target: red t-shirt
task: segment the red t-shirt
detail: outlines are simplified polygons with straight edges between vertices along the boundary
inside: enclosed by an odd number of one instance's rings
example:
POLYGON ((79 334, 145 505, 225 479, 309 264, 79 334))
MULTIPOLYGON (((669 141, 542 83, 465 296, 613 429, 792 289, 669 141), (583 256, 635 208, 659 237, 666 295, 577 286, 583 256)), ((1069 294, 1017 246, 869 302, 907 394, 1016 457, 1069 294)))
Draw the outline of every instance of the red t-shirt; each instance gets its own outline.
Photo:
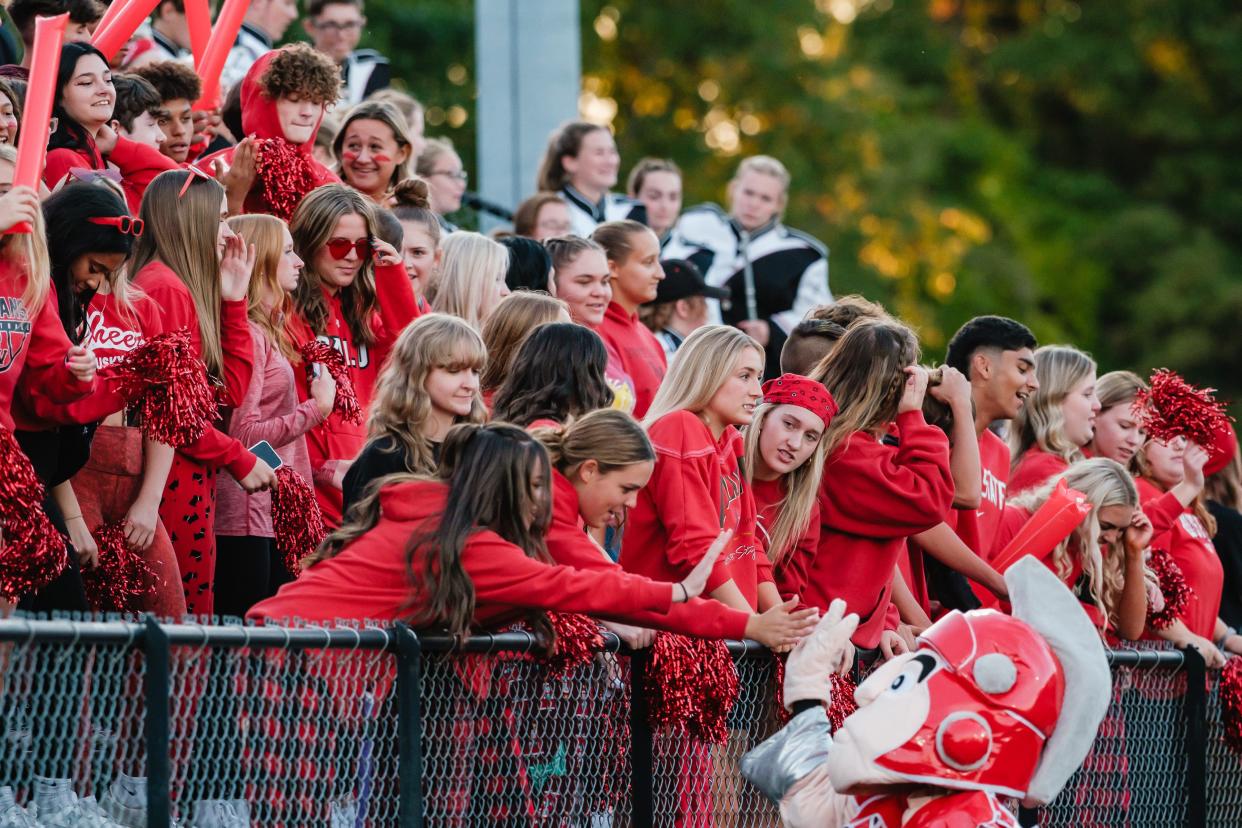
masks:
POLYGON ((615 301, 609 304, 604 318, 597 331, 609 349, 616 354, 620 361, 622 370, 630 377, 635 396, 634 415, 640 419, 645 415, 663 379, 667 369, 666 358, 662 347, 648 328, 639 321, 637 314, 629 314, 615 301))
POLYGON ((963 529, 969 525, 974 532, 958 531, 959 536, 979 555, 985 560, 989 560, 994 547, 994 540, 1006 501, 1010 464, 1010 451, 1008 445, 989 429, 985 429, 979 438, 979 444, 982 473, 982 485, 980 506, 973 516, 962 514, 958 524, 963 529))
MULTIPOLYGON (((1186 608, 1180 617, 1192 633, 1214 641, 1215 626, 1219 613, 1224 582, 1223 566, 1205 527, 1193 510, 1193 505, 1184 508, 1179 517, 1164 531, 1154 536, 1151 543, 1152 548, 1165 548, 1181 569, 1186 582, 1191 589, 1191 595, 1186 608)), ((1147 479, 1139 478, 1137 482, 1141 502, 1144 509, 1160 500, 1166 494, 1147 479)))
POLYGON ((1009 478, 1008 495, 1012 496, 1036 488, 1067 469, 1070 464, 1060 456, 1049 453, 1035 444, 1020 456, 1009 478))

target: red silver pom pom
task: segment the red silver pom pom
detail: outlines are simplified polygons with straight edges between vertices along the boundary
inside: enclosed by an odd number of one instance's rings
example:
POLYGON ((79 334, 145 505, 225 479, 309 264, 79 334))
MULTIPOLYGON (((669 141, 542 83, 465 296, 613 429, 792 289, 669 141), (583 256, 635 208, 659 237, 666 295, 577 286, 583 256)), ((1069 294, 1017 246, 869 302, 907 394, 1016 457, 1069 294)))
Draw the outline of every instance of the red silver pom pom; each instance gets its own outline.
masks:
POLYGON ((193 351, 189 330, 182 329, 152 337, 125 356, 115 368, 119 393, 140 413, 142 434, 146 437, 174 447, 182 447, 199 440, 217 415, 217 401, 203 364, 193 351))
POLYGON ((301 573, 301 561, 316 549, 326 534, 321 512, 313 490, 307 481, 289 466, 282 466, 276 470, 277 483, 271 494, 273 528, 277 549, 290 573, 296 576, 301 573))
POLYGON ((545 658, 552 678, 566 675, 579 667, 590 663, 594 659, 594 654, 602 648, 604 643, 599 624, 590 618, 576 613, 559 613, 551 612, 546 615, 556 635, 555 650, 545 658))
POLYGON ((1219 680, 1219 691, 1222 710, 1222 721, 1225 743, 1236 753, 1242 754, 1242 658, 1230 658, 1221 672, 1219 680))
POLYGON ((0 557, 0 597, 12 602, 47 585, 59 575, 67 563, 68 557, 64 540, 43 511, 44 488, 10 430, 0 426, 0 557))
POLYGON ((1199 389, 1186 383, 1179 375, 1167 369, 1158 369, 1150 377, 1150 390, 1139 390, 1133 405, 1141 412, 1142 424, 1150 438, 1163 441, 1182 436, 1201 446, 1208 447, 1212 446, 1220 430, 1227 427, 1230 420, 1223 404, 1215 400, 1212 388, 1199 389))
MULTIPOLYGON (((845 719, 858 709, 854 697, 857 686, 851 674, 841 675, 834 672, 828 676, 830 687, 830 700, 827 706, 827 715, 833 733, 841 727, 845 719)), ((776 674, 776 699, 783 699, 783 689, 785 662, 783 658, 778 658, 776 674)), ((779 722, 783 725, 791 718, 790 713, 782 705, 778 705, 777 714, 779 722)))
POLYGON ((308 378, 313 378, 311 366, 316 363, 322 365, 329 373, 337 384, 333 411, 348 423, 361 424, 363 420, 363 413, 356 397, 347 367, 341 354, 330 346, 317 340, 313 340, 300 347, 300 354, 307 367, 308 378))
POLYGON ((144 609, 145 599, 151 594, 154 574, 146 560, 137 552, 130 548, 125 538, 124 521, 99 525, 92 534, 99 549, 97 566, 82 571, 83 584, 88 601, 96 611, 109 612, 137 613, 144 609))
POLYGON ((1149 604, 1148 617, 1148 624, 1152 629, 1159 630, 1166 629, 1174 623, 1185 609, 1190 598, 1191 590, 1180 567, 1165 549, 1151 549, 1148 566, 1156 577, 1164 602, 1163 608, 1155 612, 1149 604))
POLYGON ((311 158, 285 139, 269 138, 256 141, 256 161, 257 175, 262 183, 262 196, 271 214, 288 221, 304 197, 315 187, 316 175, 311 158))
POLYGON ((687 733, 705 743, 722 743, 727 736, 727 717, 738 695, 739 683, 735 666, 723 641, 694 638, 659 632, 652 647, 645 675, 645 689, 649 707, 649 721, 654 730, 670 729, 687 733))

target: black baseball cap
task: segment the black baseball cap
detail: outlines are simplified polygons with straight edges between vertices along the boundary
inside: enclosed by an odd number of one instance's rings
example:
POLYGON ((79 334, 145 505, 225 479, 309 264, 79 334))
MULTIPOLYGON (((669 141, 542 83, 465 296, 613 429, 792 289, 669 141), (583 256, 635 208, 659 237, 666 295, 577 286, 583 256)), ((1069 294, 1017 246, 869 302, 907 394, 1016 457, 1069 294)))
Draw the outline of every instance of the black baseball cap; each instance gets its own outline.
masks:
POLYGON ((656 299, 651 304, 667 303, 695 296, 702 296, 718 300, 729 298, 731 294, 728 290, 707 285, 698 267, 689 261, 681 259, 670 259, 660 261, 666 277, 659 283, 656 299))

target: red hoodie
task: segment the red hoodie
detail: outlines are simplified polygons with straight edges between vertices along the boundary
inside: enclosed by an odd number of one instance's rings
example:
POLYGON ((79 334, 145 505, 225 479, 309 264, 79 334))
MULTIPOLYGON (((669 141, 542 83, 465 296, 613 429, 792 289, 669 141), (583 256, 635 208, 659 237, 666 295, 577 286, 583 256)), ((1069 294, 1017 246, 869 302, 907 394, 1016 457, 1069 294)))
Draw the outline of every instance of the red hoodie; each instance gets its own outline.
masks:
MULTIPOLYGON (((1166 549, 1181 569, 1186 582, 1191 589, 1191 595, 1186 608, 1179 616, 1193 634, 1215 641, 1215 626, 1219 613, 1224 583, 1224 569, 1211 538, 1192 506, 1185 507, 1170 526, 1152 536, 1151 547, 1166 549)), ((1147 479, 1139 478, 1137 482, 1141 504, 1145 513, 1167 495, 1147 479)))
MULTIPOLYGON (((278 620, 296 618, 314 622, 332 621, 339 618, 389 620, 411 617, 419 602, 419 590, 413 581, 406 557, 406 544, 414 532, 434 529, 447 504, 448 486, 432 480, 389 485, 380 494, 381 518, 375 527, 346 547, 339 555, 309 568, 296 580, 282 587, 276 595, 251 608, 248 618, 278 620)), ((475 589, 475 625, 491 629, 522 618, 532 609, 598 615, 632 623, 643 623, 651 614, 669 612, 673 593, 669 586, 614 569, 584 570, 536 561, 492 531, 481 530, 471 534, 462 551, 461 562, 475 589)), ((422 572, 421 553, 414 570, 422 572)))
POLYGON ((730 425, 716 441, 707 426, 691 411, 679 410, 661 417, 647 429, 657 457, 652 478, 639 493, 636 507, 631 511, 625 528, 620 563, 626 569, 661 581, 676 582, 686 577, 723 529, 734 529, 733 548, 720 556, 707 582, 707 594, 732 579, 752 609, 757 609, 757 591, 759 582, 772 580, 771 570, 755 537, 755 502, 740 468, 742 438, 730 425))
POLYGON ((889 610, 894 568, 906 547, 906 538, 938 525, 950 512, 954 490, 949 464, 949 444, 944 432, 927 424, 919 410, 899 414, 895 424, 900 446, 889 446, 866 432, 855 432, 826 460, 819 498, 821 533, 818 549, 806 569, 807 579, 800 592, 806 604, 826 611, 833 598, 845 599, 849 612, 856 612, 861 620, 853 640, 858 646, 874 648, 894 615, 889 610))
POLYGON ((1008 483, 1008 493, 1010 497, 1038 487, 1063 472, 1069 467, 1069 463, 1059 456, 1046 451, 1037 445, 1033 445, 1022 454, 1014 467, 1008 483))
MULTIPOLYGON (((116 145, 106 160, 117 167, 122 177, 122 186, 130 212, 134 215, 138 214, 143 194, 153 179, 162 172, 181 169, 179 165, 156 149, 118 135, 116 145)), ((88 136, 88 149, 83 151, 66 148, 58 148, 48 151, 42 178, 49 189, 54 189, 75 167, 102 171, 108 164, 88 136)))
MULTIPOLYGON (((275 101, 268 97, 259 80, 277 51, 271 51, 260 57, 250 68, 243 79, 241 89, 242 125, 245 136, 260 139, 276 139, 287 142, 277 114, 275 101)), ((338 176, 313 158, 313 146, 320 125, 316 125, 309 140, 296 147, 302 169, 288 172, 305 173, 307 181, 298 185, 297 191, 283 193, 284 197, 295 203, 312 190, 325 184, 341 182, 338 176)), ((291 217, 275 207, 267 197, 263 170, 260 170, 244 203, 244 212, 272 214, 287 220, 291 217)), ((235 148, 230 147, 199 160, 196 166, 204 170, 210 170, 213 161, 220 159, 230 166, 235 148)))
MULTIPOLYGON (((799 592, 799 588, 806 578, 806 569, 818 546, 821 531, 818 502, 812 506, 809 525, 792 549, 788 551, 780 565, 774 567, 775 582, 782 598, 787 601, 799 592)), ((771 480, 752 480, 752 489, 757 515, 757 532, 766 550, 766 560, 770 561, 775 553, 770 547, 770 530, 778 518, 786 493, 785 481, 781 478, 771 480)))
POLYGON ((637 314, 628 313, 614 300, 607 307, 605 316, 597 331, 611 352, 617 355, 623 372, 629 376, 633 385, 635 397, 634 416, 641 419, 646 413, 663 379, 667 369, 666 358, 662 347, 648 328, 639 321, 637 314))
MULTIPOLYGON (((316 335, 305 321, 295 315, 290 318, 288 328, 291 340, 298 346, 316 338, 330 345, 344 356, 358 401, 365 415, 370 403, 379 372, 395 340, 408 323, 419 315, 411 283, 402 264, 376 267, 375 274, 378 313, 372 315, 371 329, 375 336, 374 344, 355 343, 341 305, 341 294, 323 293, 329 309, 329 318, 325 332, 316 335)), ((331 484, 336 460, 353 461, 366 442, 366 425, 346 422, 335 411, 322 423, 306 433, 307 443, 317 496, 326 526, 335 527, 341 523, 342 490, 331 484)), ((309 379, 302 365, 294 367, 300 401, 310 399, 309 379)))
POLYGON ((14 262, 0 258, 0 425, 13 430, 14 423, 10 410, 21 377, 24 386, 34 389, 53 402, 63 404, 82 398, 94 390, 96 382, 80 383, 65 366, 67 352, 72 346, 59 319, 55 295, 51 292, 33 318, 22 297, 26 280, 14 262))
MULTIPOLYGON (((548 549, 556 563, 584 570, 622 571, 585 531, 580 514, 577 491, 569 480, 557 470, 553 470, 553 501, 552 520, 546 538, 548 549)), ((728 607, 716 601, 696 598, 687 603, 674 605, 667 614, 651 612, 642 617, 635 616, 635 624, 705 638, 744 638, 749 614, 728 607)))

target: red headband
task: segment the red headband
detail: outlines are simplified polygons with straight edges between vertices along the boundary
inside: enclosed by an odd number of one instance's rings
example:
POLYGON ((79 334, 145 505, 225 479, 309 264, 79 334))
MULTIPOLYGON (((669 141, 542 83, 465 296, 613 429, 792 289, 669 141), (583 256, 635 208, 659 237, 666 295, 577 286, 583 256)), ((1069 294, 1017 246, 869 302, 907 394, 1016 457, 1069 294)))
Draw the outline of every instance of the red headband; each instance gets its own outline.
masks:
POLYGON ((1217 429, 1212 444, 1204 447, 1209 450, 1209 458, 1203 469, 1204 475, 1212 475, 1224 469, 1232 460, 1238 449, 1238 440, 1233 427, 1227 421, 1223 426, 1217 429))
POLYGON ((797 374, 784 374, 780 377, 770 380, 763 385, 764 403, 777 405, 784 404, 797 406, 809 411, 819 417, 826 428, 839 409, 830 392, 819 382, 797 374))

